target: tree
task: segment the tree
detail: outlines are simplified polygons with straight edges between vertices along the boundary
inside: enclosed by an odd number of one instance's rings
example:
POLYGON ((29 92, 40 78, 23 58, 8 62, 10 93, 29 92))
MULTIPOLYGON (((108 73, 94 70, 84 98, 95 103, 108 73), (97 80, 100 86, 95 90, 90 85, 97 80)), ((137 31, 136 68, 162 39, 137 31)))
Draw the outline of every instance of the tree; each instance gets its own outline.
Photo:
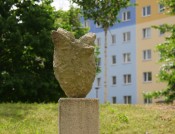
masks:
POLYGON ((82 25, 80 21, 80 10, 81 9, 77 8, 74 7, 72 5, 68 11, 59 10, 57 13, 56 20, 55 24, 56 22, 56 27, 60 27, 67 30, 68 31, 72 32, 72 34, 76 37, 74 38, 79 38, 89 31, 89 28, 82 27, 82 25))
POLYGON ((164 4, 164 8, 167 14, 172 15, 174 15, 175 13, 175 0, 160 0, 160 2, 163 6, 164 4))
MULTIPOLYGON (((15 102, 19 101, 24 102, 48 102, 52 101, 57 102, 60 97, 65 96, 59 85, 55 78, 53 71, 53 44, 51 38, 51 31, 56 29, 58 25, 57 26, 56 19, 61 19, 59 15, 60 11, 55 11, 51 4, 52 0, 8 0, 4 1, 0 1, 0 97, 0 102, 15 102)), ((74 24, 70 21, 63 24, 63 26, 66 25, 69 27, 73 26, 75 28, 79 27, 78 22, 74 24)), ((81 36, 86 31, 80 30, 76 31, 77 36, 81 36)), ((61 16, 62 18, 67 17, 71 20, 71 15, 61 16)), ((72 17, 76 18, 77 13, 71 12, 76 15, 72 17)))
POLYGON ((58 91, 61 89, 56 82, 51 82, 51 80, 54 81, 51 56, 53 47, 50 35, 52 29, 54 29, 54 9, 50 6, 51 0, 43 0, 40 4, 38 0, 26 0, 22 1, 14 0, 9 0, 7 1, 1 1, 0 6, 1 10, 0 21, 1 30, 0 34, 1 40, 0 45, 1 49, 0 75, 1 81, 0 87, 1 101, 14 101, 41 102, 55 101, 62 93, 58 91))
MULTIPOLYGON (((162 32, 166 32, 170 35, 169 36, 165 38, 165 42, 158 44, 156 48, 157 48, 157 50, 160 54, 160 63, 162 63, 162 65, 159 73, 159 77, 162 82, 166 82, 167 83, 167 87, 163 90, 162 91, 158 91, 146 94, 145 97, 161 97, 159 96, 165 97, 165 101, 168 102, 173 102, 174 99, 175 101, 175 24, 163 24, 165 25, 157 26, 153 26, 158 29, 162 32)), ((173 0, 160 0, 160 3, 164 5, 165 13, 169 14, 170 15, 175 15, 175 1, 173 0)))
POLYGON ((107 102, 108 91, 107 86, 107 46, 108 48, 107 41, 107 35, 109 27, 114 25, 116 22, 116 21, 120 22, 119 18, 117 18, 117 16, 122 8, 126 8, 131 5, 130 0, 80 0, 70 0, 73 2, 79 5, 82 10, 82 13, 85 19, 90 19, 94 20, 94 22, 101 26, 104 30, 105 37, 104 52, 104 102, 107 102))

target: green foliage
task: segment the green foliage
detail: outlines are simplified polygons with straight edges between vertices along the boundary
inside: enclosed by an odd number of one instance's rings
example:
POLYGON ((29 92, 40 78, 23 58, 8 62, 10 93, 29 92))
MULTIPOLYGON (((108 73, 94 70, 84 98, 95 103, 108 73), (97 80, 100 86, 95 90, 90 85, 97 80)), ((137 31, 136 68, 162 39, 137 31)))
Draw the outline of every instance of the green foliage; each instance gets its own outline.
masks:
POLYGON ((70 0, 73 2, 79 5, 82 10, 81 10, 85 19, 90 19, 94 20, 94 22, 100 25, 105 29, 107 29, 111 26, 115 24, 116 21, 120 21, 119 20, 117 17, 118 14, 122 8, 125 8, 131 5, 130 2, 130 0, 97 0, 90 0, 92 1, 86 0, 81 1, 79 0, 70 0))
MULTIPOLYGON (((152 95, 153 97, 164 96, 166 102, 173 102, 173 100, 175 100, 175 62, 175 24, 163 24, 165 25, 157 26, 153 26, 158 29, 162 32, 164 33, 168 33, 169 36, 165 38, 165 42, 162 43, 157 45, 157 50, 160 54, 160 61, 162 64, 159 74, 160 81, 167 82, 167 88, 162 91, 157 91, 152 93, 152 95)), ((175 15, 175 1, 173 0, 165 1, 167 0, 161 0, 161 4, 163 4, 164 5, 166 10, 165 10, 167 14, 175 15)))
POLYGON ((95 52, 94 50, 95 54, 95 60, 97 64, 97 65, 96 72, 97 74, 101 72, 101 69, 99 65, 98 64, 100 62, 99 59, 100 50, 99 52, 100 47, 99 49, 98 45, 95 45, 95 52))
POLYGON ((105 134, 106 133, 111 133, 111 134, 116 132, 121 129, 126 129, 128 126, 129 120, 127 116, 123 113, 119 111, 111 105, 107 103, 108 104, 106 104, 102 106, 101 105, 101 110, 104 111, 100 113, 100 115, 101 127, 105 129, 100 130, 102 131, 101 132, 105 134))
POLYGON ((175 0, 160 0, 160 3, 164 5, 165 5, 165 7, 166 13, 174 15, 175 11, 175 0))
POLYGON ((0 67, 0 97, 1 95, 0 101, 22 101, 33 102, 35 101, 40 102, 57 101, 59 97, 63 95, 63 93, 60 88, 55 79, 53 73, 52 64, 53 46, 50 35, 52 30, 54 29, 54 18, 55 20, 54 8, 50 6, 52 0, 44 0, 39 2, 38 0, 25 1, 7 0, 9 1, 0 2, 0 40, 0 67))
POLYGON ((76 37, 74 38, 79 38, 83 35, 89 31, 89 29, 87 28, 82 27, 82 25, 80 21, 80 9, 78 8, 74 8, 76 7, 71 6, 69 10, 66 12, 62 10, 57 11, 57 18, 55 24, 56 22, 56 27, 60 27, 67 30, 68 31, 72 32, 72 34, 76 37))
POLYGON ((74 33, 77 38, 83 35, 87 32, 87 29, 79 28, 81 27, 80 23, 78 19, 78 9, 71 8, 71 10, 66 12, 62 11, 55 11, 51 4, 52 0, 7 0, 5 1, 0 1, 0 97, 0 102, 15 102, 19 101, 26 102, 47 102, 51 101, 57 102, 59 98, 65 96, 59 85, 59 84, 55 78, 53 71, 53 44, 51 38, 51 31, 56 29, 58 26, 57 20, 64 20, 59 23, 64 29, 73 28, 74 33))

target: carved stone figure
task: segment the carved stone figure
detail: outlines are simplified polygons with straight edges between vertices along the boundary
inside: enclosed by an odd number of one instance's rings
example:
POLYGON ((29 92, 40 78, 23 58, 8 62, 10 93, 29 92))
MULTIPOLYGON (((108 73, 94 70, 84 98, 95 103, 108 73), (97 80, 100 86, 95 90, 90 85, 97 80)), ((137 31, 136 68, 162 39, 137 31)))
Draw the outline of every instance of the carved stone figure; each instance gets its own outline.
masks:
POLYGON ((92 88, 92 84, 94 80, 96 73, 96 66, 94 52, 94 42, 96 37, 94 33, 89 33, 83 36, 79 39, 75 39, 75 37, 69 32, 63 29, 60 28, 56 31, 52 32, 52 39, 54 43, 54 59, 53 63, 54 73, 62 88, 67 96, 71 98, 81 98, 86 97, 86 96, 92 88))

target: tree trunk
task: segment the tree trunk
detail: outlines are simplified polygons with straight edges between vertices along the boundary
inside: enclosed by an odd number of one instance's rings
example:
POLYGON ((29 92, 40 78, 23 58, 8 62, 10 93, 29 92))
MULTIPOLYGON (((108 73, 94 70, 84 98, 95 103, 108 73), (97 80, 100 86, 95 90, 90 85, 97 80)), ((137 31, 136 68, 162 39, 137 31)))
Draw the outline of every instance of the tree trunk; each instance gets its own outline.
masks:
POLYGON ((108 100, 108 95, 107 82, 107 64, 108 66, 107 61, 107 32, 108 28, 104 28, 105 36, 104 52, 104 102, 105 104, 108 100))

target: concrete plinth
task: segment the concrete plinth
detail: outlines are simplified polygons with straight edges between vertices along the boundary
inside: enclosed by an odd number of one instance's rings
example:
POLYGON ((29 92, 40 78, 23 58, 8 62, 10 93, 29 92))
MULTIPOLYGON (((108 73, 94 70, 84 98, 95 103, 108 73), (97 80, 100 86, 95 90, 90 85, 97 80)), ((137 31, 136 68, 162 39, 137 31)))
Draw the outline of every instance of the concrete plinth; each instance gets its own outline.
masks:
POLYGON ((59 134, 99 134, 99 108, 98 99, 94 99, 78 98, 61 98, 59 101, 59 134))

